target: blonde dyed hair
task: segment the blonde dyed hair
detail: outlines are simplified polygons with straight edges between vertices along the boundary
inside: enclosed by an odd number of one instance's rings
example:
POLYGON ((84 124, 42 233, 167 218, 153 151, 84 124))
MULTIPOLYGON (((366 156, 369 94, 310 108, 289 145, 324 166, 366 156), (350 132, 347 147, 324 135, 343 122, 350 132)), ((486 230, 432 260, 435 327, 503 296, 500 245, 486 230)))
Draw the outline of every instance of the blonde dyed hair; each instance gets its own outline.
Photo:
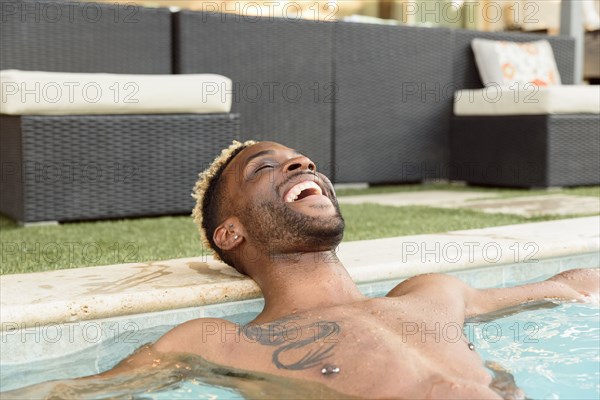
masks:
POLYGON ((203 245, 214 251, 214 257, 218 259, 222 259, 217 248, 213 245, 212 236, 213 232, 208 232, 206 224, 205 216, 207 204, 206 194, 218 183, 224 169, 239 152, 246 148, 258 142, 251 140, 241 142, 234 140, 230 146, 222 150, 209 167, 199 174, 199 178, 195 185, 192 195, 196 200, 196 203, 192 213, 192 216, 199 230, 201 240, 203 245))

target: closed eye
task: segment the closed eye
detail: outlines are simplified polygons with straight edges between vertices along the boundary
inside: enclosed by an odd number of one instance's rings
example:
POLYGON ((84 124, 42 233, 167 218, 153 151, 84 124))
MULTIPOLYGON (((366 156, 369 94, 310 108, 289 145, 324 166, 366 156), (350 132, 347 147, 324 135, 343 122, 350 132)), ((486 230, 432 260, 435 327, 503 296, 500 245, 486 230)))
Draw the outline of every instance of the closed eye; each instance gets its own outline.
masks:
POLYGON ((270 164, 266 164, 261 166, 255 170, 255 173, 257 173, 266 168, 274 168, 274 166, 270 164))

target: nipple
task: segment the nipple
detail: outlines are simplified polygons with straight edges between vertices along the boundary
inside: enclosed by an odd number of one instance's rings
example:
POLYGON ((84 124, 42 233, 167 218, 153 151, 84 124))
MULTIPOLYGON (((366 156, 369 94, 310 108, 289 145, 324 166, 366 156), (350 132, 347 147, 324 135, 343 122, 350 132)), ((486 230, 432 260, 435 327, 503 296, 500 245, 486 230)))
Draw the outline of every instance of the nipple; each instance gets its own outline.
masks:
POLYGON ((326 365, 321 369, 321 373, 326 376, 334 374, 338 374, 340 372, 340 368, 333 365, 328 365, 330 364, 326 365))

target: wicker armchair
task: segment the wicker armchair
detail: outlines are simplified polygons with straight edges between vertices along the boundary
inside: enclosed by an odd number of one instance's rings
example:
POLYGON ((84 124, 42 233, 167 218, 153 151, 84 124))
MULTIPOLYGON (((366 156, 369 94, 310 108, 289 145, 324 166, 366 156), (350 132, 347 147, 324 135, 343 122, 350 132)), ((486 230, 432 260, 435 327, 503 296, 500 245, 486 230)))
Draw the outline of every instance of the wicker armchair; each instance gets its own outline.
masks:
MULTIPOLYGON (((600 116, 592 114, 548 114, 544 115, 461 116, 452 117, 449 143, 451 160, 448 170, 450 179, 462 181, 472 184, 489 186, 532 187, 574 186, 600 184, 600 116)), ((470 44, 472 39, 478 37, 489 39, 521 42, 541 39, 539 35, 485 33, 465 31, 456 31, 454 48, 454 79, 458 89, 483 88, 470 44)), ((551 44, 563 84, 574 84, 574 41, 569 37, 545 37, 551 44)))

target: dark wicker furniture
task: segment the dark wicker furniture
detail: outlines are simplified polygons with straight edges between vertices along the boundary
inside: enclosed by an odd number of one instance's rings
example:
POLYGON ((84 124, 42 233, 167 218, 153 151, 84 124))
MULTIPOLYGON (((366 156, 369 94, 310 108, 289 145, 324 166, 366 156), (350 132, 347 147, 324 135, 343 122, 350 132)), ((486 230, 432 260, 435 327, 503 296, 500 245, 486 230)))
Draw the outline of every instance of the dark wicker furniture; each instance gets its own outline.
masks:
POLYGON ((181 11, 175 15, 176 49, 176 73, 215 73, 227 76, 234 81, 232 112, 241 113, 242 139, 275 140, 310 155, 322 171, 331 176, 332 150, 332 114, 335 90, 332 68, 332 37, 334 24, 330 23, 274 18, 248 18, 237 15, 181 11))
POLYGON ((441 178, 442 168, 448 162, 447 123, 451 115, 454 88, 450 86, 452 71, 448 64, 452 57, 452 31, 448 29, 437 29, 350 23, 341 23, 336 26, 334 53, 336 83, 338 94, 335 110, 335 146, 336 182, 409 182, 420 181, 426 178, 441 178))
POLYGON ((191 193, 199 172, 205 169, 217 154, 239 135, 239 117, 233 114, 187 115, 17 116, 1 115, 0 156, 2 163, 2 194, 0 198, 0 210, 14 219, 25 222, 46 221, 65 221, 155 215, 190 213, 194 203, 191 193))
MULTIPOLYGON (((0 161, 2 176, 0 192, 0 212, 24 223, 47 221, 66 221, 151 215, 189 214, 193 206, 191 194, 197 176, 223 147, 239 136, 239 117, 234 114, 207 115, 154 115, 0 116, 0 161)), ((25 1, 2 1, 0 30, 0 69, 147 74, 172 74, 172 16, 170 10, 144 8, 132 5, 25 1)))
MULTIPOLYGON (((336 176, 337 182, 366 181, 371 183, 384 182, 406 182, 443 178, 465 180, 463 176, 450 175, 457 160, 453 147, 449 145, 453 113, 453 95, 456 90, 482 87, 470 43, 473 38, 480 37, 499 40, 528 41, 541 39, 539 35, 506 33, 489 33, 476 31, 353 24, 341 24, 336 28, 335 51, 335 74, 340 96, 335 109, 335 161, 339 172, 336 176)), ((573 83, 574 41, 568 37, 545 37, 552 45, 564 83, 573 83)))
MULTIPOLYGON (((581 114, 577 115, 521 115, 499 116, 456 116, 451 119, 450 142, 451 163, 448 168, 448 178, 478 185, 516 187, 542 187, 587 185, 600 184, 600 115, 581 114)), ((534 35, 489 33, 465 31, 456 31, 454 42, 454 81, 459 89, 482 88, 470 43, 473 38, 479 37, 496 40, 525 41, 540 38, 534 35)), ((574 44, 572 39, 563 37, 543 37, 551 43, 563 84, 574 84, 574 44)))
POLYGON ((465 181, 471 184, 516 187, 541 187, 591 185, 600 183, 600 115, 530 115, 528 116, 462 116, 453 118, 450 145, 452 163, 449 169, 451 179, 465 181))
POLYGON ((171 14, 167 8, 145 8, 133 5, 74 2, 19 0, 2 0, 0 11, 0 69, 13 69, 62 72, 94 72, 148 74, 168 74, 172 73, 171 50, 171 14))
MULTIPOLYGON (((539 40, 541 35, 529 34, 495 33, 367 24, 346 22, 322 23, 271 18, 245 18, 234 15, 183 11, 175 19, 175 64, 177 73, 214 72, 231 77, 234 82, 234 110, 242 114, 243 138, 280 141, 315 157, 320 167, 338 183, 351 182, 411 182, 450 177, 450 167, 455 161, 450 152, 450 128, 452 124, 454 90, 482 87, 469 42, 476 37, 522 41, 539 40), (280 89, 288 83, 298 83, 303 95, 296 103, 282 96, 280 89), (313 90, 318 87, 322 93, 315 98, 313 90)), ((564 84, 573 83, 574 42, 571 38, 542 36, 551 42, 564 84)))

